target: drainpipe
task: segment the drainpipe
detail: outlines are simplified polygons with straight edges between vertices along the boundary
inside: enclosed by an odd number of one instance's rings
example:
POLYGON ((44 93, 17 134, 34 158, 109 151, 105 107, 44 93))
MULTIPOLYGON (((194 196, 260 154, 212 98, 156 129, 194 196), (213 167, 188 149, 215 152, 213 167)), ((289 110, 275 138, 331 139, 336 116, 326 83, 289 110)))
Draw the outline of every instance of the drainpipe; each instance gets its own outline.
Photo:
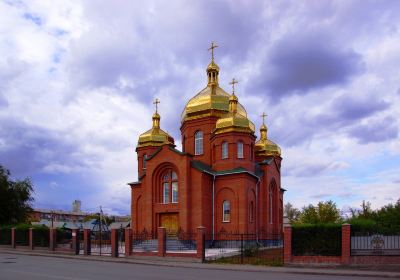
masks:
POLYGON ((259 218, 258 211, 259 213, 258 206, 258 194, 259 190, 258 190, 259 188, 260 178, 258 177, 256 185, 256 203, 255 207, 256 213, 256 222, 255 220, 256 224, 256 241, 258 244, 259 238, 259 233, 258 229, 259 223, 259 218))
POLYGON ((215 174, 213 174, 213 178, 212 193, 213 191, 212 198, 212 218, 213 216, 212 225, 212 240, 214 243, 215 235, 215 178, 216 178, 215 174))

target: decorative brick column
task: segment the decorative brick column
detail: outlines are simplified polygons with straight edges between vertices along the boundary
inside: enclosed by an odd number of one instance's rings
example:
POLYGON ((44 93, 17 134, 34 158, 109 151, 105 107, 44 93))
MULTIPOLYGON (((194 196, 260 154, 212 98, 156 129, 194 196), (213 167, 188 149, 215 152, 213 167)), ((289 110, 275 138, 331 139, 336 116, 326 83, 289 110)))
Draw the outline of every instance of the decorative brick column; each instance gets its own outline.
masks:
POLYGON ((202 262, 206 261, 205 260, 205 227, 201 226, 199 227, 197 227, 196 246, 197 244, 197 258, 201 259, 202 262))
POLYGON ((13 228, 11 230, 11 246, 12 248, 16 248, 16 230, 17 229, 13 228))
POLYGON ((341 264, 346 265, 350 264, 350 254, 351 238, 350 234, 351 232, 351 228, 350 224, 346 224, 348 223, 342 225, 342 247, 341 264))
POLYGON ((72 248, 73 252, 75 255, 79 255, 80 248, 79 243, 79 230, 77 229, 72 229, 72 248))
POLYGON ((34 248, 34 232, 33 228, 29 228, 29 249, 33 250, 34 248))
POLYGON ((50 228, 49 231, 49 250, 54 251, 56 247, 56 241, 57 243, 56 236, 56 228, 50 228))
POLYGON ((84 229, 83 235, 84 237, 84 255, 91 255, 91 230, 89 229, 84 229))
POLYGON ((288 225, 284 227, 284 264, 287 264, 291 262, 292 256, 292 229, 291 225, 288 225))
POLYGON ((118 257, 119 254, 118 249, 118 229, 111 229, 111 256, 114 257, 118 257))
POLYGON ((130 228, 126 228, 125 231, 125 257, 127 257, 131 255, 132 253, 132 229, 130 228))
POLYGON ((160 256, 164 257, 166 254, 166 231, 165 227, 158 227, 158 256, 160 256))

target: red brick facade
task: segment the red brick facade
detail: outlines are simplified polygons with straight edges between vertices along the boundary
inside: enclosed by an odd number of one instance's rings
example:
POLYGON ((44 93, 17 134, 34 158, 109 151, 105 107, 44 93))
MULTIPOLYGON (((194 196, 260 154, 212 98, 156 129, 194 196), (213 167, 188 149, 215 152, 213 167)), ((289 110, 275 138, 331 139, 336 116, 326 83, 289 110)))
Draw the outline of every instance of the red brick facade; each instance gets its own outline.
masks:
MULTIPOLYGON (((280 155, 256 155, 255 149, 256 137, 253 131, 238 130, 234 127, 223 132, 216 133, 216 126, 217 122, 223 114, 228 115, 229 111, 225 109, 222 113, 211 107, 202 110, 197 117, 191 117, 182 120, 181 128, 182 146, 182 151, 177 150, 172 142, 159 143, 151 144, 150 140, 143 146, 139 137, 139 144, 137 148, 138 172, 139 181, 131 183, 131 207, 132 227, 134 232, 148 231, 155 234, 158 227, 165 227, 167 231, 181 230, 194 232, 199 227, 204 227, 207 233, 216 233, 220 231, 227 231, 247 233, 258 232, 281 234, 283 218, 283 190, 281 186, 280 174, 281 160, 280 155), (173 184, 177 185, 177 194, 171 189, 165 190, 164 175, 174 173, 177 177, 173 184), (202 151, 196 155, 196 143, 195 136, 198 131, 202 131, 202 151), (222 145, 227 145, 227 158, 222 157, 222 145), (223 205, 225 206, 225 217, 223 213, 223 205), (243 149, 237 147, 239 142, 243 149)), ((221 89, 213 84, 209 84, 210 96, 215 92, 222 92, 226 95, 218 96, 224 106, 228 107, 228 95, 221 89)), ((153 116, 153 130, 147 132, 146 139, 151 139, 159 128, 159 116, 157 112, 153 116)), ((217 70, 210 68, 209 73, 217 70)))

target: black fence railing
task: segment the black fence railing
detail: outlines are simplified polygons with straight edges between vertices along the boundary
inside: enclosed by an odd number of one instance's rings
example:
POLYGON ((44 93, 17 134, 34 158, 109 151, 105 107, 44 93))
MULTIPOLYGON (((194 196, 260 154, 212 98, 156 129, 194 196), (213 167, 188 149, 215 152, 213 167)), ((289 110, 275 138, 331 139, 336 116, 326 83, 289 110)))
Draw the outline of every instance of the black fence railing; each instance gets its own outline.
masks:
POLYGON ((153 233, 145 230, 141 232, 136 232, 132 233, 132 246, 131 251, 134 252, 157 252, 158 250, 158 242, 156 234, 153 233))
POLYGON ((174 234, 168 233, 167 234, 166 247, 166 251, 185 251, 196 250, 196 233, 191 231, 187 232, 183 231, 184 230, 180 230, 174 234))
POLYGON ((59 248, 63 249, 68 250, 72 249, 72 230, 68 229, 57 229, 56 232, 56 247, 59 248))
POLYGON ((15 232, 15 244, 18 246, 28 246, 29 244, 29 229, 16 229, 15 232))
POLYGON ((225 263, 250 264, 279 265, 283 265, 283 240, 282 235, 278 234, 244 233, 228 232, 221 232, 214 234, 205 234, 206 259, 210 262, 225 263))
POLYGON ((33 229, 33 243, 34 247, 49 247, 49 240, 50 238, 49 233, 49 229, 47 228, 36 228, 38 229, 33 229))
POLYGON ((0 229, 0 245, 11 245, 11 229, 7 228, 2 228, 4 229, 0 229))
POLYGON ((313 225, 311 226, 300 226, 292 228, 292 255, 297 256, 341 256, 342 250, 342 230, 341 225, 313 225))
POLYGON ((383 234, 378 231, 368 232, 363 231, 359 232, 355 231, 351 231, 351 249, 350 251, 351 255, 396 255, 396 256, 400 255, 400 234, 383 234))

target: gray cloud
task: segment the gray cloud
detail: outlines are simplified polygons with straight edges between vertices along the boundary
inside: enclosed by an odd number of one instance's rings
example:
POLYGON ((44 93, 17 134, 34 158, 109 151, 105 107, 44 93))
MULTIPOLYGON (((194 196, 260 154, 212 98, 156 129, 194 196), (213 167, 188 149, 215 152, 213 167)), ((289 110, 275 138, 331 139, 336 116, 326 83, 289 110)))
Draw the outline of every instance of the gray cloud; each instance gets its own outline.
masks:
POLYGON ((261 71, 261 75, 257 77, 259 90, 267 90, 269 99, 277 101, 285 96, 293 94, 306 94, 309 90, 321 88, 333 85, 345 85, 353 76, 362 72, 364 67, 361 55, 350 49, 338 46, 329 38, 325 35, 316 33, 308 35, 287 35, 282 39, 275 43, 271 51, 268 55, 269 59, 265 62, 261 71))
POLYGON ((33 174, 47 171, 56 173, 61 170, 75 170, 87 168, 89 164, 93 164, 93 159, 83 156, 79 151, 77 146, 70 142, 66 141, 64 135, 38 127, 32 126, 18 120, 9 119, 1 119, 0 136, 0 163, 10 170, 15 176, 30 176, 33 174))
POLYGON ((333 113, 338 115, 338 117, 344 120, 357 120, 371 115, 377 112, 387 109, 390 105, 389 103, 382 100, 376 99, 375 95, 362 99, 356 98, 350 95, 342 96, 334 100, 332 108, 333 109, 333 113))
POLYGON ((392 117, 386 117, 383 119, 370 121, 372 122, 367 123, 369 124, 357 125, 352 128, 348 131, 349 136, 356 138, 361 144, 365 144, 375 142, 381 142, 396 138, 398 137, 399 129, 395 119, 392 117))

